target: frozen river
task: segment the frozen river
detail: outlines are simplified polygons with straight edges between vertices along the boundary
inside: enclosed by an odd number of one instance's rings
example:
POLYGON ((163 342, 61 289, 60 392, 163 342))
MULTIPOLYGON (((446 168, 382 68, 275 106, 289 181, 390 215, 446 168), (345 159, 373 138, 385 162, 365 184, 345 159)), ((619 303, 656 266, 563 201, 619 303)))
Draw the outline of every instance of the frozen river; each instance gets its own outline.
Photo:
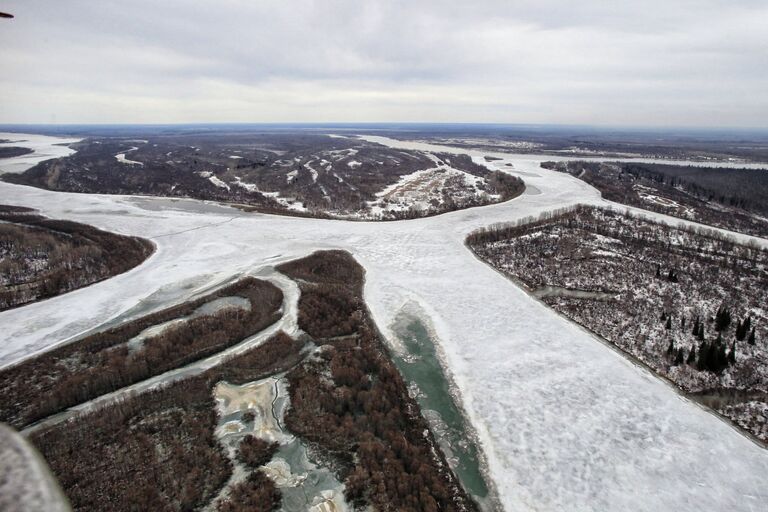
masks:
MULTIPOLYGON (((339 248, 349 250, 367 270, 365 296, 377 323, 390 340, 397 315, 406 303, 415 303, 428 315, 463 403, 487 457, 490 474, 506 510, 620 511, 768 510, 768 453, 719 419, 676 393, 672 388, 532 298, 494 270, 477 260, 463 244, 466 234, 479 227, 509 221, 576 203, 605 204, 594 189, 570 176, 541 169, 537 162, 553 158, 494 154, 505 158, 487 165, 521 175, 530 188, 524 195, 506 203, 402 222, 370 223, 307 219, 243 213, 233 209, 196 201, 59 193, 0 183, 0 203, 37 207, 46 215, 89 223, 105 229, 150 238, 159 249, 148 261, 130 272, 53 299, 0 313, 0 365, 6 365, 81 333, 130 310, 148 310, 183 298, 236 274, 305 255, 316 249, 339 248)), ((0 166, 18 172, 20 163, 8 158, 0 166)))

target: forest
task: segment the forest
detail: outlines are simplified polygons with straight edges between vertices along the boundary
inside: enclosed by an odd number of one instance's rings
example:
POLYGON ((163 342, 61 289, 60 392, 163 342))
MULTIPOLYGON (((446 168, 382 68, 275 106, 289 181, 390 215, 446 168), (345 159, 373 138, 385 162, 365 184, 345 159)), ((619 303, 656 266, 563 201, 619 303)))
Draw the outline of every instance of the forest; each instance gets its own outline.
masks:
POLYGON ((421 217, 510 199, 523 192, 522 180, 475 163, 469 156, 394 149, 352 137, 335 137, 306 133, 257 133, 234 134, 149 135, 145 138, 90 137, 72 146, 78 152, 66 157, 44 161, 22 173, 2 175, 4 181, 54 190, 88 193, 133 194, 170 197, 184 197, 225 202, 244 210, 287 215, 356 220, 392 220, 421 217), (405 193, 396 201, 383 200, 382 196, 392 186, 405 193))
POLYGON ((111 233, 80 223, 49 219, 39 215, 29 208, 6 205, 0 205, 0 311, 48 298, 83 287, 127 271, 141 263, 153 253, 155 247, 151 242, 138 238, 111 233))
MULTIPOLYGON (((31 439, 50 465, 75 510, 146 511, 200 510, 214 498, 231 475, 232 464, 214 435, 217 418, 212 390, 217 382, 243 383, 259 379, 291 367, 300 359, 300 349, 304 344, 280 332, 263 344, 229 360, 201 375, 176 382, 166 387, 131 397, 70 421, 33 434, 31 439)), ((221 504, 218 510, 229 512, 244 510, 274 510, 279 501, 279 492, 271 481, 256 469, 243 485, 233 492, 229 501, 221 504)), ((252 461, 257 447, 248 447, 240 454, 252 461)))
POLYGON ((612 201, 743 233, 764 237, 768 236, 768 175, 763 169, 744 169, 716 168, 638 163, 605 163, 573 161, 569 162, 543 162, 543 167, 571 174, 597 188, 605 199, 612 201))
POLYGON ((574 159, 598 156, 604 158, 648 158, 674 160, 688 160, 708 162, 721 161, 768 162, 768 143, 764 133, 743 131, 721 131, 716 134, 692 131, 666 130, 618 130, 614 127, 606 128, 575 126, 571 127, 483 126, 431 125, 423 127, 410 127, 406 130, 399 130, 395 127, 387 133, 389 137, 404 140, 414 140, 466 149, 481 149, 492 152, 549 154, 574 159))
POLYGON ((126 322, 118 326, 66 344, 0 371, 0 420, 19 428, 78 404, 216 353, 262 330, 279 319, 283 296, 281 291, 271 283, 251 277, 245 278, 198 299, 126 322), (241 297, 251 303, 248 310, 224 307, 207 314, 194 314, 198 309, 220 298, 241 297), (175 321, 166 328, 161 329, 137 343, 129 340, 136 339, 145 329, 175 321))
POLYGON ((768 324, 765 301, 768 288, 768 253, 754 244, 742 245, 714 230, 675 227, 611 210, 579 206, 550 213, 510 225, 496 226, 471 234, 467 244, 482 259, 523 285, 552 308, 597 334, 693 396, 728 394, 731 398, 716 409, 762 441, 768 440, 768 424, 764 420, 764 411, 768 406, 768 324))
MULTIPOLYGON (((260 439, 255 432, 239 440, 234 460, 214 433, 220 421, 213 390, 221 381, 238 386, 281 374, 288 382, 290 405, 285 413, 285 428, 311 447, 317 464, 326 464, 345 486, 345 500, 357 510, 440 511, 478 510, 451 470, 415 400, 409 396, 407 386, 391 360, 361 298, 365 272, 352 256, 342 251, 323 251, 279 266, 280 271, 300 284, 299 325, 303 333, 297 340, 281 332, 244 354, 233 356, 200 375, 181 379, 144 393, 125 396, 98 409, 77 414, 73 419, 34 431, 30 437, 51 466, 75 510, 199 510, 205 508, 226 512, 278 510, 282 501, 280 487, 263 468, 275 455, 278 444, 260 439), (235 462, 244 466, 245 476, 230 484, 235 462)), ((159 321, 193 311, 209 297, 160 312, 136 326, 124 325, 107 335, 89 341, 87 347, 114 346, 113 341, 159 321)), ((226 297, 235 292, 230 289, 217 292, 226 297)), ((35 401, 34 395, 17 399, 35 401)))
POLYGON ((357 508, 371 506, 374 510, 423 511, 476 510, 476 506, 464 491, 451 471, 415 401, 409 396, 406 384, 389 357, 362 299, 363 269, 348 253, 341 251, 322 251, 300 260, 285 264, 278 269, 298 282, 302 291, 299 306, 299 325, 321 348, 318 359, 304 362, 287 374, 291 403, 286 420, 289 429, 318 446, 320 450, 337 462, 339 478, 346 485, 345 498, 357 508))

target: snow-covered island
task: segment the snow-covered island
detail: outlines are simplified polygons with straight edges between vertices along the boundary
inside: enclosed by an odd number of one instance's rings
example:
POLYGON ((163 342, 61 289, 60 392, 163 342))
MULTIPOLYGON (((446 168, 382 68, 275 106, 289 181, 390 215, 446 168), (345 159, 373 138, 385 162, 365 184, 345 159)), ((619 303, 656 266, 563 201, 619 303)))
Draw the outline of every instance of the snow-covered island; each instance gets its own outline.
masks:
POLYGON ((741 245, 715 231, 683 229, 610 210, 580 207, 525 224, 480 231, 469 236, 469 244, 479 256, 520 283, 551 307, 592 331, 678 385, 693 398, 711 406, 761 441, 768 442, 768 312, 765 308, 765 292, 768 288, 768 252, 755 244, 741 245))

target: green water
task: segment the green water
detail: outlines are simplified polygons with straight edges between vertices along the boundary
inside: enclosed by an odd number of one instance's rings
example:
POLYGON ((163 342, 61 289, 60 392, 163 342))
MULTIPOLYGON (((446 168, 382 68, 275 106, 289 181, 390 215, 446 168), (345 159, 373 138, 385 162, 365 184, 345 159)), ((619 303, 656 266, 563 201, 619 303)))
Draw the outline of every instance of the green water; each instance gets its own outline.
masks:
POLYGON ((451 394, 448 381, 438 358, 434 342, 424 324, 416 317, 402 313, 394 325, 395 333, 405 347, 405 353, 394 355, 394 360, 400 371, 415 393, 416 398, 451 467, 465 489, 481 503, 488 495, 488 488, 481 470, 477 446, 469 435, 467 421, 456 404, 451 394))

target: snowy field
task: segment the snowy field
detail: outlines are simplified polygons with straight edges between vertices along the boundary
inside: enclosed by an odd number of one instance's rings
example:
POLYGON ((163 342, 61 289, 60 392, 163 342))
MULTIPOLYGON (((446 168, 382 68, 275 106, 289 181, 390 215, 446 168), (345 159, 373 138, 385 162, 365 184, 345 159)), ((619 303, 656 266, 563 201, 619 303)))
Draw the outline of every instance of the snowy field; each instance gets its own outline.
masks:
MULTIPOLYGON (((47 215, 88 223, 101 228, 151 239, 159 250, 142 265, 122 275, 52 299, 1 313, 0 366, 7 365, 117 317, 167 306, 241 272, 252 272, 324 248, 348 249, 368 271, 364 295, 384 336, 392 337, 391 326, 404 304, 415 300, 430 316, 463 402, 487 456, 489 470, 506 510, 619 511, 768 510, 768 451, 752 443, 725 422, 677 394, 674 389, 540 303, 472 255, 462 244, 469 231, 498 222, 505 222, 575 203, 605 204, 594 188, 566 174, 541 169, 537 162, 554 158, 470 152, 478 162, 485 154, 504 158, 486 165, 522 176, 529 188, 522 196, 505 203, 469 209, 417 220, 377 223, 335 221, 254 214, 199 201, 70 194, 0 183, 0 202, 37 208, 47 215)), ((0 170, 22 170, 21 158, 0 160, 0 170)), ((463 149, 427 146, 436 151, 468 153, 463 149)), ((377 142, 408 145, 387 139, 366 137, 377 142)))

